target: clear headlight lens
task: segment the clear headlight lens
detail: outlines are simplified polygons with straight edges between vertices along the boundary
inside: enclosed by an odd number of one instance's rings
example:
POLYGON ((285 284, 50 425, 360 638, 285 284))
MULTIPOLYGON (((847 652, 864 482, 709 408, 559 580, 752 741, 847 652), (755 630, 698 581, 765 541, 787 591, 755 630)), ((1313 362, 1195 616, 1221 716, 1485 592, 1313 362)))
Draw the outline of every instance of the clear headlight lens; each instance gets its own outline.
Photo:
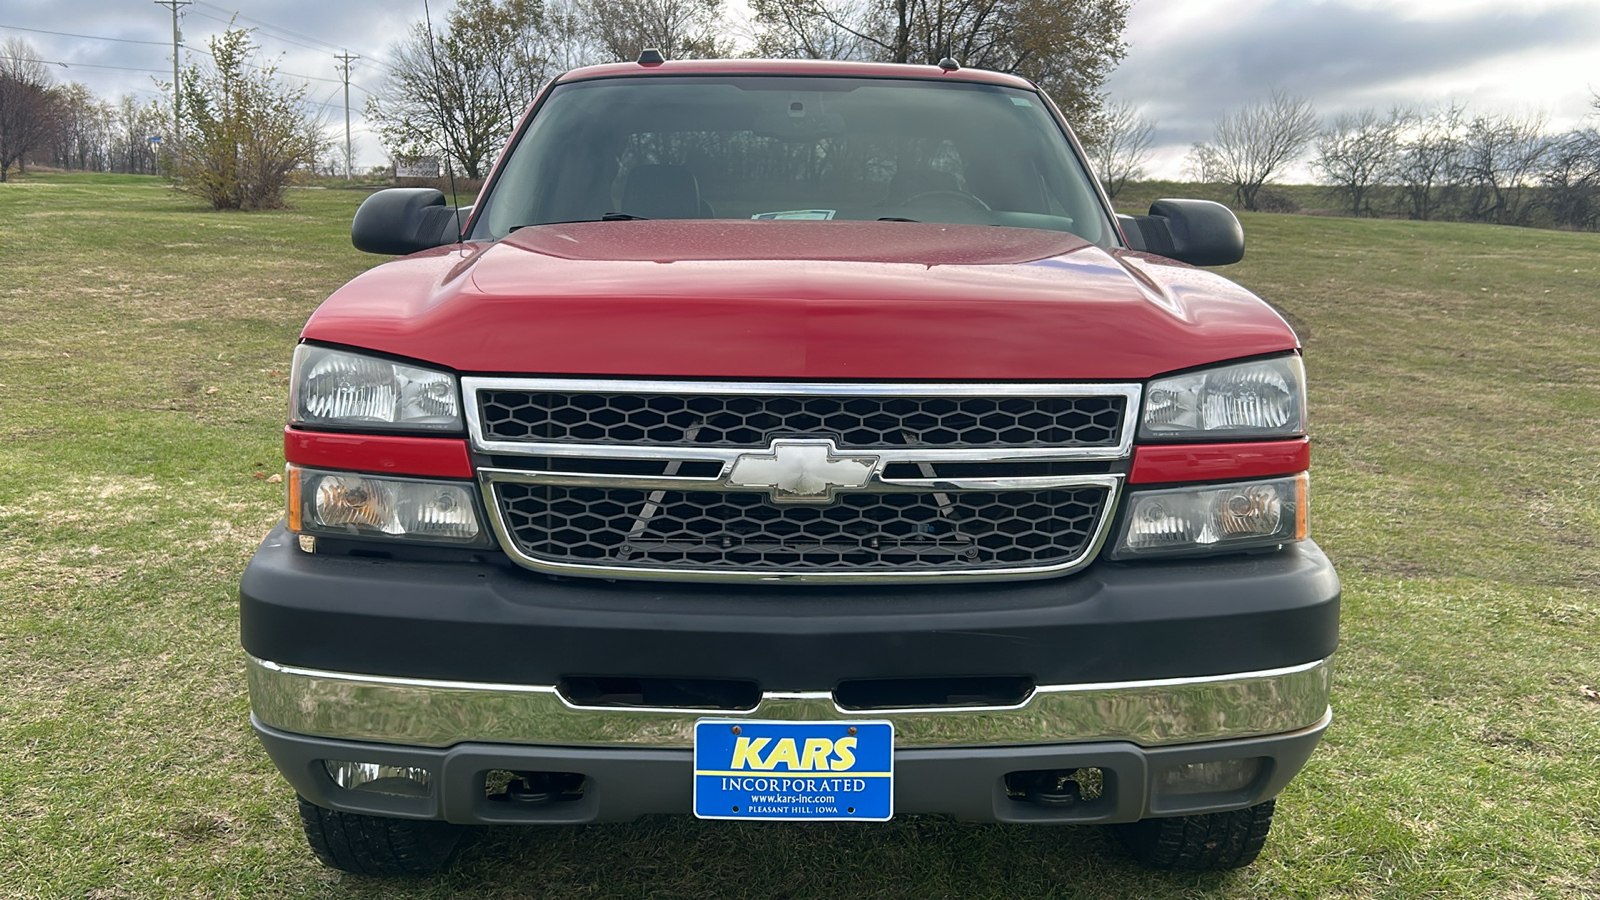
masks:
POLYGON ((1111 558, 1122 559, 1172 555, 1196 555, 1278 545, 1307 538, 1307 501, 1308 475, 1303 473, 1289 477, 1219 486, 1213 485, 1133 492, 1128 495, 1128 509, 1111 558))
POLYGON ((488 546, 488 536, 481 523, 471 487, 463 483, 384 478, 345 472, 335 472, 289 467, 289 524, 292 531, 328 536, 391 539, 472 546, 488 546))
POLYGON ((452 374, 400 364, 387 360, 302 343, 296 348, 291 379, 290 423, 347 428, 386 428, 458 431, 463 428, 456 379, 452 374))
POLYGON ((1299 356, 1288 356, 1231 365, 1152 381, 1148 387, 1140 433, 1141 438, 1199 438, 1296 436, 1305 432, 1305 380, 1303 364, 1299 356))

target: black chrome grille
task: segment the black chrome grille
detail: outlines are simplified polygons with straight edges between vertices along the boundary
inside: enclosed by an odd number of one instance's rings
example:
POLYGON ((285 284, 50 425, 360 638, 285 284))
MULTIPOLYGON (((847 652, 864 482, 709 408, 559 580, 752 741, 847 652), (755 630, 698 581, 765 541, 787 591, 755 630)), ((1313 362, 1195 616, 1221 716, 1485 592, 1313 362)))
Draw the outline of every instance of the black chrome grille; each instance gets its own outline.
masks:
POLYGON ((1037 490, 930 493, 845 493, 831 506, 776 505, 761 493, 574 487, 543 484, 503 483, 494 485, 495 500, 509 536, 522 554, 541 561, 616 568, 793 573, 840 571, 875 573, 1029 568, 1070 565, 1089 551, 1109 490, 1099 486, 1037 490))
POLYGON ((833 436, 840 448, 939 447, 1117 447, 1127 404, 1124 396, 1037 397, 1033 396, 954 397, 754 395, 706 395, 483 389, 476 394, 484 437, 489 441, 764 447, 775 437, 802 435, 833 436))

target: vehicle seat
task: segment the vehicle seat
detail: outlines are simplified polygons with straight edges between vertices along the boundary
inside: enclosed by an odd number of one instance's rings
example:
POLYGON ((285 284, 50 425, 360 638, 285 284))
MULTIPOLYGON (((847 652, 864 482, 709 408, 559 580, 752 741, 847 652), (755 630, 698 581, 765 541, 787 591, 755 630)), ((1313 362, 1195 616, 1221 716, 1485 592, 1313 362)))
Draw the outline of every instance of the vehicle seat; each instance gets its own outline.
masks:
POLYGON ((913 197, 932 192, 948 191, 961 192, 961 185, 956 175, 945 171, 928 168, 916 168, 896 172, 890 182, 889 189, 885 202, 892 205, 901 203, 913 197))
POLYGON ((686 166, 655 164, 634 166, 627 174, 622 195, 620 212, 652 219, 686 219, 701 218, 708 207, 701 201, 698 184, 692 172, 686 166))

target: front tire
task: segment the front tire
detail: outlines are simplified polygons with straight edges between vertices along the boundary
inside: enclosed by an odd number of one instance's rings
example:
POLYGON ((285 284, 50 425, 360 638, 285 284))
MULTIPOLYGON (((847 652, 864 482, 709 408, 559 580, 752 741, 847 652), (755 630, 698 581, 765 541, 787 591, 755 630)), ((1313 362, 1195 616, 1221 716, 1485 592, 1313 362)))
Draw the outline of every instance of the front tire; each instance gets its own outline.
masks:
POLYGON ((441 821, 402 819, 328 810, 297 796, 301 821, 311 850, 323 864, 350 873, 383 877, 428 875, 442 868, 461 839, 464 827, 441 821))
POLYGON ((1156 868, 1190 871, 1215 871, 1241 868, 1253 862, 1260 853, 1269 832, 1274 811, 1274 800, 1269 800, 1261 804, 1230 812, 1147 819, 1132 823, 1113 826, 1122 842, 1139 862, 1156 868))

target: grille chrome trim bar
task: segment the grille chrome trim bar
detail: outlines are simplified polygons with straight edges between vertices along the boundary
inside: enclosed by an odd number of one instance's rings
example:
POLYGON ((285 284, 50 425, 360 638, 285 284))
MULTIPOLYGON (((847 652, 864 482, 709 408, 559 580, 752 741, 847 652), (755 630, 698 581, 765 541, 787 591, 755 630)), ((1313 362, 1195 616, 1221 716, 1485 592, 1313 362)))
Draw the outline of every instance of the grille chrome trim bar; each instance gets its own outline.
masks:
MULTIPOLYGON (((593 473, 549 472, 514 469, 483 468, 479 470, 480 483, 512 483, 654 491, 661 490, 702 491, 732 493, 759 493, 759 489, 729 485, 723 477, 641 476, 593 473)), ((1102 487, 1114 490, 1125 476, 1116 474, 1101 475, 1028 476, 1011 478, 927 479, 887 479, 875 474, 862 493, 931 493, 941 491, 987 491, 1048 490, 1085 487, 1102 487)))
MULTIPOLYGON (((550 574, 623 580, 724 582, 863 584, 915 583, 938 579, 939 583, 1009 580, 1034 580, 1059 576, 1082 568, 1095 558, 1106 540, 1122 490, 1123 475, 1086 475, 999 479, 937 480, 934 485, 945 490, 993 490, 993 482, 1003 482, 1011 489, 1104 488, 1107 493, 1091 537, 1080 554, 1067 562, 1043 566, 1031 566, 889 571, 794 571, 616 566, 574 563, 537 557, 524 553, 508 526, 495 493, 496 484, 536 484, 652 490, 704 490, 750 494, 748 489, 729 490, 717 479, 619 476, 529 472, 522 470, 480 469, 479 483, 492 527, 501 547, 521 566, 550 574), (1049 484, 1014 485, 1023 481, 1049 484)), ((923 479, 890 482, 879 479, 875 492, 931 493, 923 479)))
POLYGON ((749 446, 587 443, 579 442, 487 441, 477 393, 487 390, 590 393, 632 393, 666 395, 850 397, 973 397, 996 398, 1029 397, 1121 397, 1126 403, 1117 446, 1075 447, 1029 447, 919 448, 873 447, 870 452, 880 455, 884 463, 911 462, 1104 461, 1129 457, 1137 427, 1142 391, 1141 384, 1005 383, 813 383, 660 381, 465 376, 460 379, 471 442, 476 451, 497 455, 721 461, 728 465, 752 450, 749 446))

